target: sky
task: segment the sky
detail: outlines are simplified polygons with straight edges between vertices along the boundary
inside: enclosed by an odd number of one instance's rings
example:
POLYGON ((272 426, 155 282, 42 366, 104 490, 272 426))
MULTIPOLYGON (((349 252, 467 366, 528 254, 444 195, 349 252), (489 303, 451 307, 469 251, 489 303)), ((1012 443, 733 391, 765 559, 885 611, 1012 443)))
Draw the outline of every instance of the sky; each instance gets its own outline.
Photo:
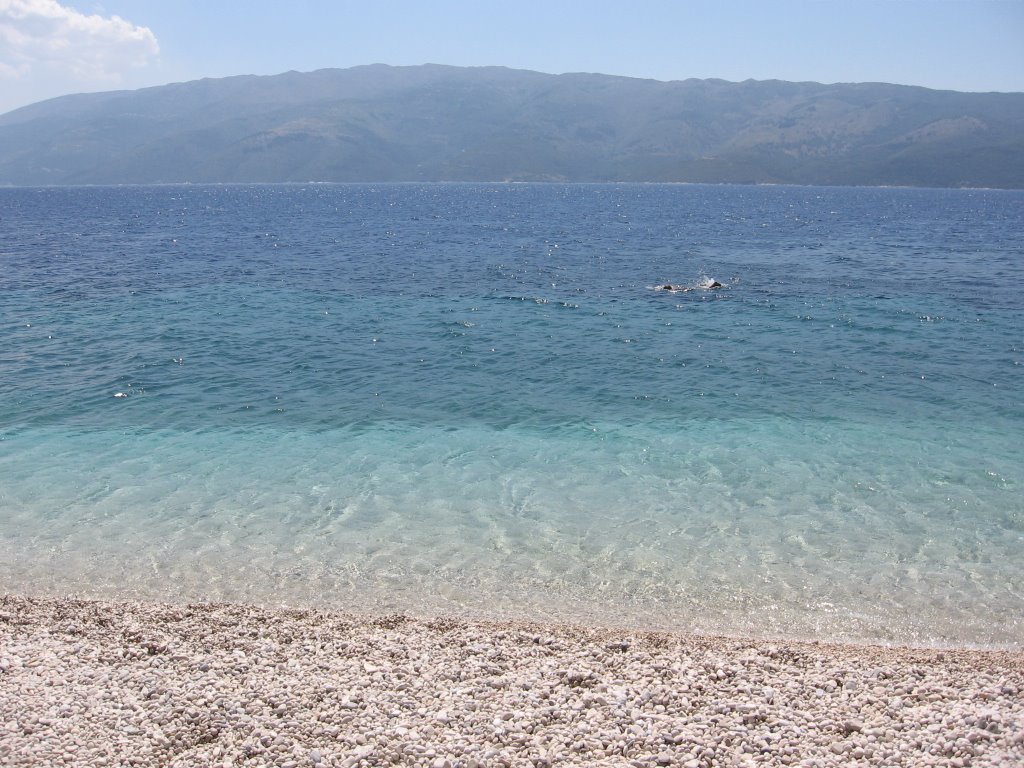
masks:
POLYGON ((965 91, 1024 91, 1024 0, 637 0, 631 4, 609 0, 273 0, 0 0, 0 113, 47 98, 72 93, 135 88, 203 78, 247 74, 264 75, 375 63, 406 65, 434 63, 464 66, 498 65, 550 73, 591 72, 663 80, 703 78, 846 82, 886 82, 965 91))

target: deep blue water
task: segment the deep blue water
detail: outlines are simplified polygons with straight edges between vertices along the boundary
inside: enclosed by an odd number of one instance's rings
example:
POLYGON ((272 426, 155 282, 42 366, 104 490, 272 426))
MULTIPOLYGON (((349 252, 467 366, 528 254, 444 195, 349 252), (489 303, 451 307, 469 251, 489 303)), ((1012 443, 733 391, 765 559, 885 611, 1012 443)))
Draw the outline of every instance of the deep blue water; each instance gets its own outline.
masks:
POLYGON ((940 643, 1015 644, 1024 630, 1024 192, 650 185, 248 185, 0 189, 0 586, 16 590, 263 602, 629 623, 710 631, 940 643), (664 283, 695 285, 708 276, 726 287, 673 293, 654 289, 664 283))

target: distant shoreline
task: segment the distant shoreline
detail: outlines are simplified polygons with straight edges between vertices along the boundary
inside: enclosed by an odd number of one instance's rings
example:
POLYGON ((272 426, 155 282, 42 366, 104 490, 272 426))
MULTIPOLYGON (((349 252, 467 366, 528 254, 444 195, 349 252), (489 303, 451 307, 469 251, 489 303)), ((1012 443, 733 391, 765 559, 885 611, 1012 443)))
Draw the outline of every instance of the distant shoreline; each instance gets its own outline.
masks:
POLYGON ((815 184, 759 182, 653 181, 605 181, 499 180, 477 181, 455 180, 317 181, 179 181, 167 182, 52 184, 0 184, 0 190, 145 188, 156 187, 238 187, 271 186, 289 187, 320 186, 354 187, 365 186, 552 186, 609 187, 652 186, 727 187, 818 189, 866 189, 958 191, 1013 193, 1024 192, 1024 187, 899 185, 893 184, 815 184))

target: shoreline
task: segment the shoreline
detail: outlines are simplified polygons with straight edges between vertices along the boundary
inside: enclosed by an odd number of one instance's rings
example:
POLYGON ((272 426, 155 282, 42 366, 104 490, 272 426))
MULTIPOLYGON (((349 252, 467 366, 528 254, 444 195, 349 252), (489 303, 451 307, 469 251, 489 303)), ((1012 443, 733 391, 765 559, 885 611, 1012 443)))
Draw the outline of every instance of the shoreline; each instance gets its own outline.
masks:
POLYGON ((0 598, 0 762, 6 765, 132 765, 429 766, 678 765, 693 768, 735 765, 1024 765, 1024 652, 752 639, 540 623, 337 613, 318 610, 269 609, 237 604, 174 604, 5 595, 0 598))
POLYGON ((271 611, 288 610, 343 612, 365 617, 399 614, 424 620, 439 616, 474 622, 517 622, 604 628, 619 631, 646 631, 781 643, 822 641, 842 645, 870 645, 951 650, 959 649, 1024 652, 1019 609, 984 605, 987 621, 980 614, 952 613, 949 605, 900 604, 896 597, 872 603, 870 612, 862 605, 834 604, 827 593, 815 604, 749 594, 740 599, 705 589, 695 596, 684 591, 622 600, 623 594, 598 593, 578 587, 495 579, 485 582, 444 572, 427 581, 421 572, 391 570, 360 574, 359 568, 331 573, 301 571, 290 575, 266 566, 260 552, 244 562, 231 561, 239 569, 224 579, 225 567, 185 573, 190 563, 162 563, 145 574, 141 557, 127 564, 108 556, 96 561, 89 570, 68 568, 69 554, 39 549, 12 551, 7 555, 17 566, 6 568, 3 590, 12 595, 110 602, 246 605, 271 611), (209 578, 204 588, 198 584, 203 576, 209 578))

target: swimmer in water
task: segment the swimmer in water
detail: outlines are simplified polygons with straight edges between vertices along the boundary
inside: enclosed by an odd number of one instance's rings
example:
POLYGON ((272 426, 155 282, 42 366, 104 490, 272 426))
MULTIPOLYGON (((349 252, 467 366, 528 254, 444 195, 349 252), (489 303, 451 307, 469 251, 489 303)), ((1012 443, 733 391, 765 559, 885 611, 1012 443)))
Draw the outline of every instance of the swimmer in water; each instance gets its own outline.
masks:
POLYGON ((722 283, 713 279, 709 278, 693 286, 681 286, 670 284, 657 285, 657 289, 673 292, 687 292, 695 290, 710 290, 725 287, 722 283))

